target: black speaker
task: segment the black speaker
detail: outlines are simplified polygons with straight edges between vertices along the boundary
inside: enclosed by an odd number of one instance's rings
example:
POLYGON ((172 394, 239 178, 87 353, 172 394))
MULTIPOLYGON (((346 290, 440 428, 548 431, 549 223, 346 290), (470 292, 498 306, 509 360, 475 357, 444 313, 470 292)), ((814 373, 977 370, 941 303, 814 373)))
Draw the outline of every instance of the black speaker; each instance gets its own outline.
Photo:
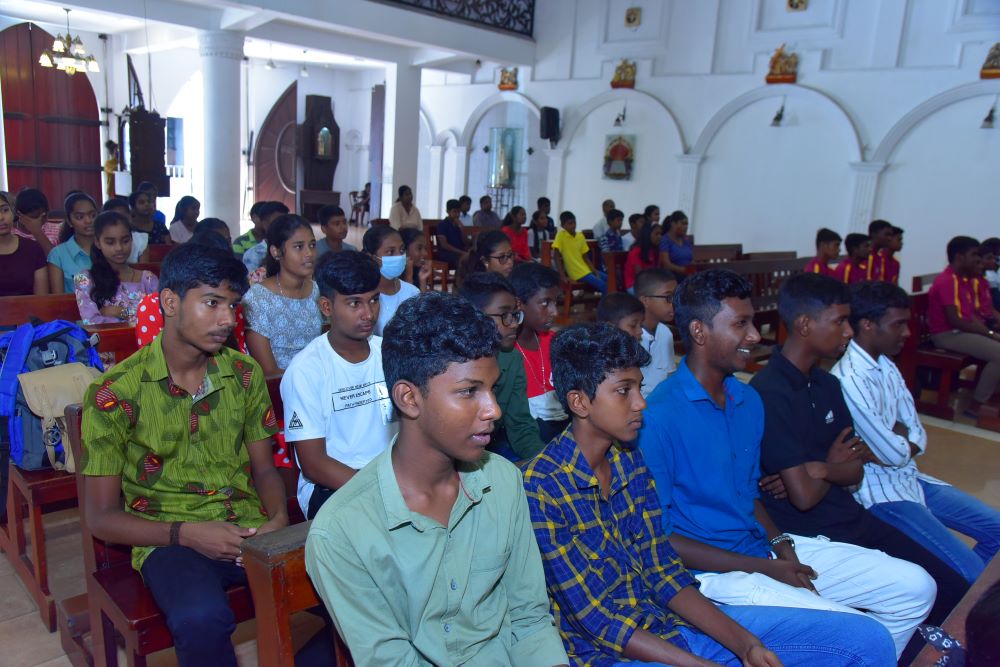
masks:
POLYGON ((550 107, 542 107, 540 119, 540 138, 547 139, 554 143, 558 141, 560 137, 559 118, 559 113, 558 109, 550 107))

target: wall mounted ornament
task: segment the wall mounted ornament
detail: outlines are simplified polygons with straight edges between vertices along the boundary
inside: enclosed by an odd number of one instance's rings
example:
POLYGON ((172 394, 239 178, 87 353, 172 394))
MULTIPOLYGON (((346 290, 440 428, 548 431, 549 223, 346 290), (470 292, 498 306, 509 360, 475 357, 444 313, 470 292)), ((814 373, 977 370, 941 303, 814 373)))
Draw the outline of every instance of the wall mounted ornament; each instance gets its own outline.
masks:
POLYGON ((616 67, 613 79, 610 83, 612 89, 623 88, 635 88, 636 66, 635 62, 623 58, 619 65, 616 67))
POLYGON ((797 79, 797 75, 798 55, 793 53, 785 53, 785 44, 781 44, 772 55, 769 64, 769 70, 764 81, 769 84, 782 84, 795 83, 797 79))
POLYGON ((805 11, 808 7, 808 0, 786 0, 786 11, 805 11))
POLYGON ((626 9, 624 22, 625 28, 637 28, 641 25, 642 13, 642 7, 631 7, 626 9))
POLYGON ((635 152, 636 136, 632 134, 615 134, 606 136, 603 166, 603 178, 610 180, 632 180, 635 152))
POLYGON ((502 91, 510 91, 517 90, 518 86, 518 70, 517 66, 512 68, 502 68, 500 74, 500 80, 497 88, 502 91))
POLYGON ((980 79, 989 79, 1000 78, 1000 42, 993 44, 986 58, 981 69, 980 74, 980 79))

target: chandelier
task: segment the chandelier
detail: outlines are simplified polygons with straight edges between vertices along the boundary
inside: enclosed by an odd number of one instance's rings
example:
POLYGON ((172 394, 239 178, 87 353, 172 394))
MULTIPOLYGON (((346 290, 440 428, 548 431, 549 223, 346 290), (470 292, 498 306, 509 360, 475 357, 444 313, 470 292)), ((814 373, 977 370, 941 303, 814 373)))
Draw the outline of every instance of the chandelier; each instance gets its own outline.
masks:
POLYGON ((38 61, 42 67, 50 68, 54 67, 65 72, 70 75, 80 72, 90 71, 96 73, 100 72, 100 68, 95 56, 87 53, 79 36, 74 36, 70 33, 69 24, 69 17, 70 9, 64 7, 67 17, 67 35, 57 35, 50 49, 44 49, 38 61))

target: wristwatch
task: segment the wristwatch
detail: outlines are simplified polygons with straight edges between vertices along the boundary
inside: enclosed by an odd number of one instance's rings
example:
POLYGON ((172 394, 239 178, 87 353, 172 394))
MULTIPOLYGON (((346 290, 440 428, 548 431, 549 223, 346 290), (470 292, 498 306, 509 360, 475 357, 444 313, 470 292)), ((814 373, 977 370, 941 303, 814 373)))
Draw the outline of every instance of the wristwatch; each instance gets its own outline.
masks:
POLYGON ((787 542, 794 550, 795 544, 793 539, 788 533, 783 533, 771 539, 769 543, 772 548, 775 547, 784 542, 787 542))

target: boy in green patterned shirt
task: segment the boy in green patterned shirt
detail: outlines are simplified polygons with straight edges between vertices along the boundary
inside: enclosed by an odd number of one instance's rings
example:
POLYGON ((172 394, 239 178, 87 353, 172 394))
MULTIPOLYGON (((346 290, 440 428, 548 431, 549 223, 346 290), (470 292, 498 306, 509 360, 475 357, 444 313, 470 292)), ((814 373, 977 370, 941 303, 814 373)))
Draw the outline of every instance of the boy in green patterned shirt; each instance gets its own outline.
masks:
POLYGON ((95 537, 114 543, 133 545, 132 560, 165 616, 181 667, 200 665, 237 666, 230 638, 236 624, 224 590, 247 581, 240 558, 242 541, 249 536, 282 528, 288 523, 283 483, 273 465, 271 439, 278 427, 260 367, 249 357, 224 346, 235 324, 235 308, 248 286, 245 267, 228 252, 206 246, 185 244, 170 254, 163 263, 160 278, 160 302, 164 323, 160 336, 97 380, 87 391, 83 409, 83 464, 87 501, 84 515, 95 537))

